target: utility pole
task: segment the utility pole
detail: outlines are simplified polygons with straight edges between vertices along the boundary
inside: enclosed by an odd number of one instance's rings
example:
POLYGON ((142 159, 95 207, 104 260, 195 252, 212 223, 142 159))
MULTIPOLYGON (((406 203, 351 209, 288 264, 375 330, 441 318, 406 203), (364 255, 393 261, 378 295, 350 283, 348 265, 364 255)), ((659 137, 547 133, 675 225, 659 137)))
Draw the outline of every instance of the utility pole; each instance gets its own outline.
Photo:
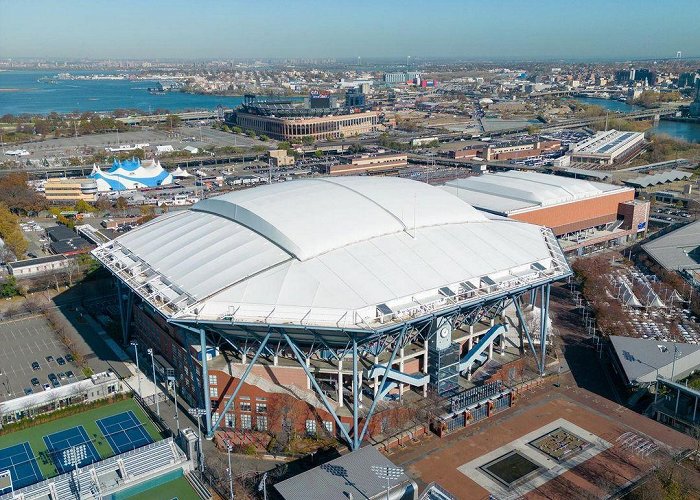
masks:
POLYGON ((138 343, 132 340, 130 344, 134 347, 136 363, 137 367, 138 393, 140 398, 143 399, 141 389, 141 374, 139 366, 138 349, 138 343))
POLYGON ((206 414, 206 410, 199 408, 190 408, 188 411, 192 416, 196 418, 197 422, 198 429, 199 449, 200 471, 203 477, 204 474, 205 467, 204 462, 204 456, 202 444, 201 423, 201 417, 206 414))
POLYGON ((160 417, 159 405, 158 390, 157 383, 155 366, 154 359, 154 352, 152 348, 148 348, 147 352, 150 354, 152 363, 152 369, 154 388, 154 398, 156 406, 157 412, 158 417, 160 417))
POLYGON ((228 474, 229 484, 230 496, 230 500, 234 499, 233 476, 232 470, 231 459, 231 454, 233 447, 231 443, 227 440, 225 444, 227 449, 228 459, 228 471, 227 469, 228 474))
POLYGON ((174 400, 175 408, 175 416, 177 432, 178 436, 179 436, 180 431, 179 418, 178 406, 177 401, 177 396, 176 377, 174 376, 168 376, 168 381, 174 382, 173 383, 174 400))

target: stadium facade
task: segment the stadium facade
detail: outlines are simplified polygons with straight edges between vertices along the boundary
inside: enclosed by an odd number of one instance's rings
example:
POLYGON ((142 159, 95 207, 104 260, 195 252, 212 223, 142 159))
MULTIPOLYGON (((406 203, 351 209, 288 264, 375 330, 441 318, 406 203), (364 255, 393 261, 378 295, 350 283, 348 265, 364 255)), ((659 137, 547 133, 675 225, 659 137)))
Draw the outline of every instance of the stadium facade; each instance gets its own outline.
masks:
POLYGON ((115 159, 111 167, 108 171, 104 171, 98 166, 94 166, 89 178, 96 180, 98 192, 103 192, 129 190, 135 189, 168 185, 173 183, 173 176, 161 167, 160 163, 156 160, 144 160, 142 161, 137 158, 119 161, 115 159))
POLYGON ((226 123, 269 136, 274 139, 296 142, 301 142, 304 137, 311 137, 315 140, 344 138, 376 131, 381 129, 380 113, 359 108, 331 107, 312 107, 296 101, 275 99, 275 100, 259 100, 254 96, 246 96, 244 103, 234 111, 225 115, 226 123))
POLYGON ((458 389, 458 375, 499 338, 503 342, 506 307, 517 311, 521 338, 526 336, 540 373, 544 373, 548 329, 547 314, 550 284, 569 275, 570 269, 551 229, 483 214, 445 190, 415 181, 390 177, 341 177, 285 182, 222 195, 195 203, 189 210, 167 214, 96 249, 93 254, 116 276, 125 345, 133 335, 168 360, 178 385, 190 404, 205 408, 207 435, 212 435, 220 426, 266 430, 274 394, 284 394, 308 405, 314 418, 299 417, 307 429, 320 425, 344 438, 354 450, 362 442, 378 402, 391 391, 403 391, 410 386, 448 396, 458 389), (529 332, 522 315, 521 296, 540 294, 540 332, 529 332), (363 389, 375 396, 363 407, 363 389))
POLYGON ((579 255, 609 247, 613 247, 636 239, 646 233, 650 206, 649 201, 635 200, 635 190, 627 187, 533 172, 509 171, 465 178, 447 182, 445 189, 471 205, 486 212, 520 221, 550 227, 566 253, 579 255))

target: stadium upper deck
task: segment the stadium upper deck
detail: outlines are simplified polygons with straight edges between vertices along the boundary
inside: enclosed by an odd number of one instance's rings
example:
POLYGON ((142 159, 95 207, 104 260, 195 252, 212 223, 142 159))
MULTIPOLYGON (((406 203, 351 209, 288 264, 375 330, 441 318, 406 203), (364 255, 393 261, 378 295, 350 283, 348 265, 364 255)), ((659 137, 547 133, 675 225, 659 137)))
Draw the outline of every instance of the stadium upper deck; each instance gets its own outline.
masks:
POLYGON ((532 285, 553 281, 570 271, 550 230, 510 220, 493 220, 446 191, 413 180, 378 177, 349 177, 286 182, 232 193, 198 202, 190 210, 167 214, 96 249, 93 254, 136 293, 170 319, 200 321, 225 321, 230 323, 312 325, 342 329, 371 330, 410 319, 532 285))

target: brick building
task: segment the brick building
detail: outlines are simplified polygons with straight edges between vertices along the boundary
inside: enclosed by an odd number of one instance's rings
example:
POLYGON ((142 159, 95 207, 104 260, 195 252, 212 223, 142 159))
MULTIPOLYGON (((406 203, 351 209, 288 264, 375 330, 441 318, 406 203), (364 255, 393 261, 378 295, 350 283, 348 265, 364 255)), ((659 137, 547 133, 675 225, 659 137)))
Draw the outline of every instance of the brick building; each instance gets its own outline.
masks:
POLYGON ((549 227, 558 238, 564 251, 571 254, 581 254, 607 247, 615 246, 637 238, 638 234, 646 231, 649 214, 649 202, 634 200, 635 192, 632 188, 538 173, 511 171, 456 180, 447 183, 445 188, 480 210, 520 221, 549 227))

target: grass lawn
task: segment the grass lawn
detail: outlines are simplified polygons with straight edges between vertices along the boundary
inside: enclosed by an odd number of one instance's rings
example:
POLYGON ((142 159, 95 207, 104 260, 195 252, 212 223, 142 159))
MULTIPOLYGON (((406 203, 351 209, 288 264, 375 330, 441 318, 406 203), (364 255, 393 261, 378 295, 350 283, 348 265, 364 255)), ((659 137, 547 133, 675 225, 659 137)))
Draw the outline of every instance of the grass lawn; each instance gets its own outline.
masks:
POLYGON ((152 500, 156 499, 163 500, 171 500, 175 498, 179 500, 202 500, 184 477, 180 477, 169 482, 144 491, 132 496, 118 498, 126 498, 129 500, 152 500))
POLYGON ((37 460, 38 465, 45 479, 56 476, 58 472, 49 455, 43 439, 44 436, 80 425, 84 428, 102 459, 109 458, 115 454, 96 424, 96 420, 131 410, 141 422, 151 438, 155 441, 161 440, 161 436, 153 424, 134 400, 126 399, 78 414, 72 415, 39 425, 0 436, 0 449, 28 441, 37 460))

